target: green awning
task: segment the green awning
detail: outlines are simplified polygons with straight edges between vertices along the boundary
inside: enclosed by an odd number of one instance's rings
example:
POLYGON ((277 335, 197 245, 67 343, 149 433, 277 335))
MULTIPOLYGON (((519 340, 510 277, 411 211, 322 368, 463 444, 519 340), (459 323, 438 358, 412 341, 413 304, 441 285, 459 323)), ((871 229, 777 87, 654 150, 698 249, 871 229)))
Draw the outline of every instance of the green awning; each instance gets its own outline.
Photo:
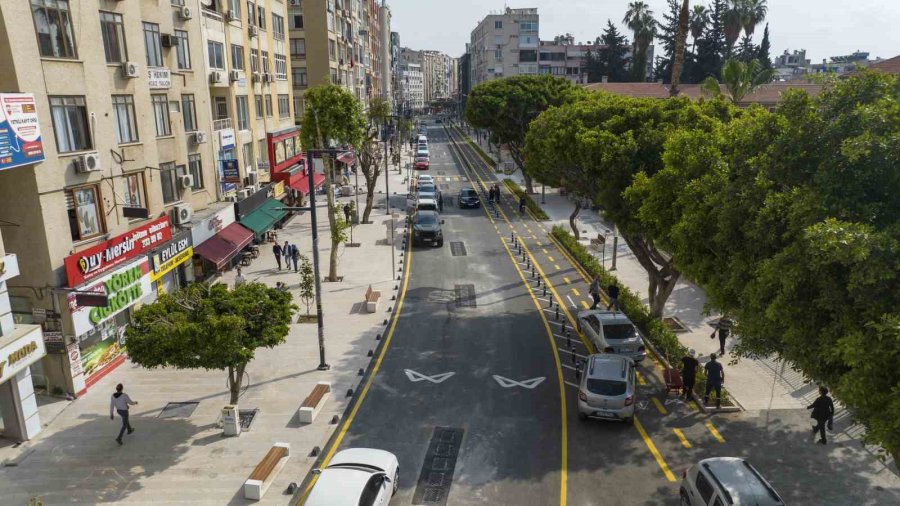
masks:
POLYGON ((240 224, 250 229, 259 237, 274 226, 274 224, 283 218, 288 212, 279 209, 285 206, 282 202, 270 198, 264 202, 261 206, 246 216, 244 219, 240 220, 240 224))

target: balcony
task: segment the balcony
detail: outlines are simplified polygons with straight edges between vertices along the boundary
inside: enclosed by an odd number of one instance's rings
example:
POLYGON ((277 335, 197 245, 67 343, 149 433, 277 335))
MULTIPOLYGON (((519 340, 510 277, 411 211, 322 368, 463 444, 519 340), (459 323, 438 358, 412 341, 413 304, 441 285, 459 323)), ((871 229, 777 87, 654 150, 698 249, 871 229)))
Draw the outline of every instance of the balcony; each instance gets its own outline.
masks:
POLYGON ((230 129, 232 129, 232 123, 231 118, 224 118, 222 119, 218 119, 213 121, 213 130, 216 131, 230 129))

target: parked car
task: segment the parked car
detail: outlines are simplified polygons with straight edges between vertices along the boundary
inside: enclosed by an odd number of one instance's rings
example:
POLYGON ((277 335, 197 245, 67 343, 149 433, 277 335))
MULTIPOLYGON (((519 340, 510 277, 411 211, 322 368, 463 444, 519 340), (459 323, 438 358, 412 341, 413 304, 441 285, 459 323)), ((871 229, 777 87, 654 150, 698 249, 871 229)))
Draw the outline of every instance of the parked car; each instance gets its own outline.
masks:
POLYGON ((740 505, 769 506, 783 506, 785 503, 774 489, 751 464, 742 458, 730 457, 715 457, 702 460, 684 472, 680 490, 680 505, 685 506, 713 506, 740 505))
POLYGON ((417 156, 415 159, 414 169, 419 170, 428 170, 430 166, 430 161, 428 156, 417 156))
POLYGON ((624 313, 602 310, 589 310, 578 312, 577 323, 579 330, 583 331, 594 344, 598 351, 604 353, 613 353, 627 356, 637 362, 643 361, 646 357, 646 349, 636 327, 627 317, 624 313))
POLYGON ((430 198, 418 198, 416 205, 416 212, 421 211, 432 211, 439 212, 439 206, 437 200, 430 198))
POLYGON ((595 354, 588 357, 579 386, 578 401, 579 418, 583 420, 590 418, 609 420, 633 421, 635 407, 634 405, 636 390, 636 368, 633 360, 625 356, 610 354, 595 354))
POLYGON ((436 211, 426 211, 417 211, 412 218, 412 226, 413 232, 412 245, 423 245, 426 243, 436 244, 439 248, 443 246, 443 238, 441 225, 443 222, 436 211))
POLYGON ((429 183, 433 185, 435 184, 433 176, 429 174, 424 174, 423 172, 422 174, 418 174, 416 178, 416 183, 417 187, 420 184, 425 183, 429 183))
POLYGON ((476 191, 471 188, 462 188, 459 192, 457 199, 460 208, 476 208, 481 206, 480 199, 476 191))
POLYGON ((324 469, 313 470, 319 477, 305 503, 306 506, 349 506, 368 505, 379 506, 389 504, 390 499, 397 490, 399 477, 399 465, 396 456, 390 452, 378 449, 360 448, 339 451, 324 469))

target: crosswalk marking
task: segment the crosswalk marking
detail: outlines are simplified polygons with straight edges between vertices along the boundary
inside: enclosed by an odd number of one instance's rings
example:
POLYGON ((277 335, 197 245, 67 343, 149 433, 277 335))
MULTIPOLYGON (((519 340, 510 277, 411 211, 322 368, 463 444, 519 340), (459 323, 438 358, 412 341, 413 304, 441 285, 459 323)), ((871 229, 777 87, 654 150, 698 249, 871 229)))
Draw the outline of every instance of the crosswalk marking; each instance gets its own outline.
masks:
POLYGON ((638 371, 637 374, 637 378, 640 385, 646 386, 648 383, 642 374, 638 371))
POLYGON ((555 262, 555 259, 551 256, 548 255, 548 257, 549 261, 554 262, 555 262))
POLYGON ((571 284, 571 280, 567 277, 564 276, 563 279, 566 284, 571 284))
POLYGON ((558 264, 554 264, 554 266, 557 271, 560 270, 561 270, 561 266, 558 264))

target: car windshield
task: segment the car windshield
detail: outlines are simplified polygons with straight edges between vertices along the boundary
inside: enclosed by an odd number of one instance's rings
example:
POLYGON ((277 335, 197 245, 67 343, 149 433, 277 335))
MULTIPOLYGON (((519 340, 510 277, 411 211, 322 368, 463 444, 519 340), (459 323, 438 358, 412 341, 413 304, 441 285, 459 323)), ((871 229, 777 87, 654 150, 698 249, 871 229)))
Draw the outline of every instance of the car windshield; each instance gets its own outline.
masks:
POLYGON ((623 395, 626 391, 627 386, 625 382, 621 381, 587 378, 587 387, 588 391, 594 394, 606 396, 616 396, 623 395))
POLYGON ((421 214, 417 215, 416 222, 417 224, 426 225, 433 225, 437 223, 436 216, 430 213, 421 214))
POLYGON ((464 189, 462 190, 461 191, 461 196, 466 197, 470 197, 475 196, 477 195, 475 191, 471 189, 464 189))
POLYGON ((433 184, 429 183, 421 183, 418 188, 420 192, 425 192, 434 193, 436 188, 433 184))
POLYGON ((614 340, 630 339, 636 336, 636 328, 631 324, 615 324, 611 325, 604 325, 603 328, 604 337, 607 339, 614 340))

